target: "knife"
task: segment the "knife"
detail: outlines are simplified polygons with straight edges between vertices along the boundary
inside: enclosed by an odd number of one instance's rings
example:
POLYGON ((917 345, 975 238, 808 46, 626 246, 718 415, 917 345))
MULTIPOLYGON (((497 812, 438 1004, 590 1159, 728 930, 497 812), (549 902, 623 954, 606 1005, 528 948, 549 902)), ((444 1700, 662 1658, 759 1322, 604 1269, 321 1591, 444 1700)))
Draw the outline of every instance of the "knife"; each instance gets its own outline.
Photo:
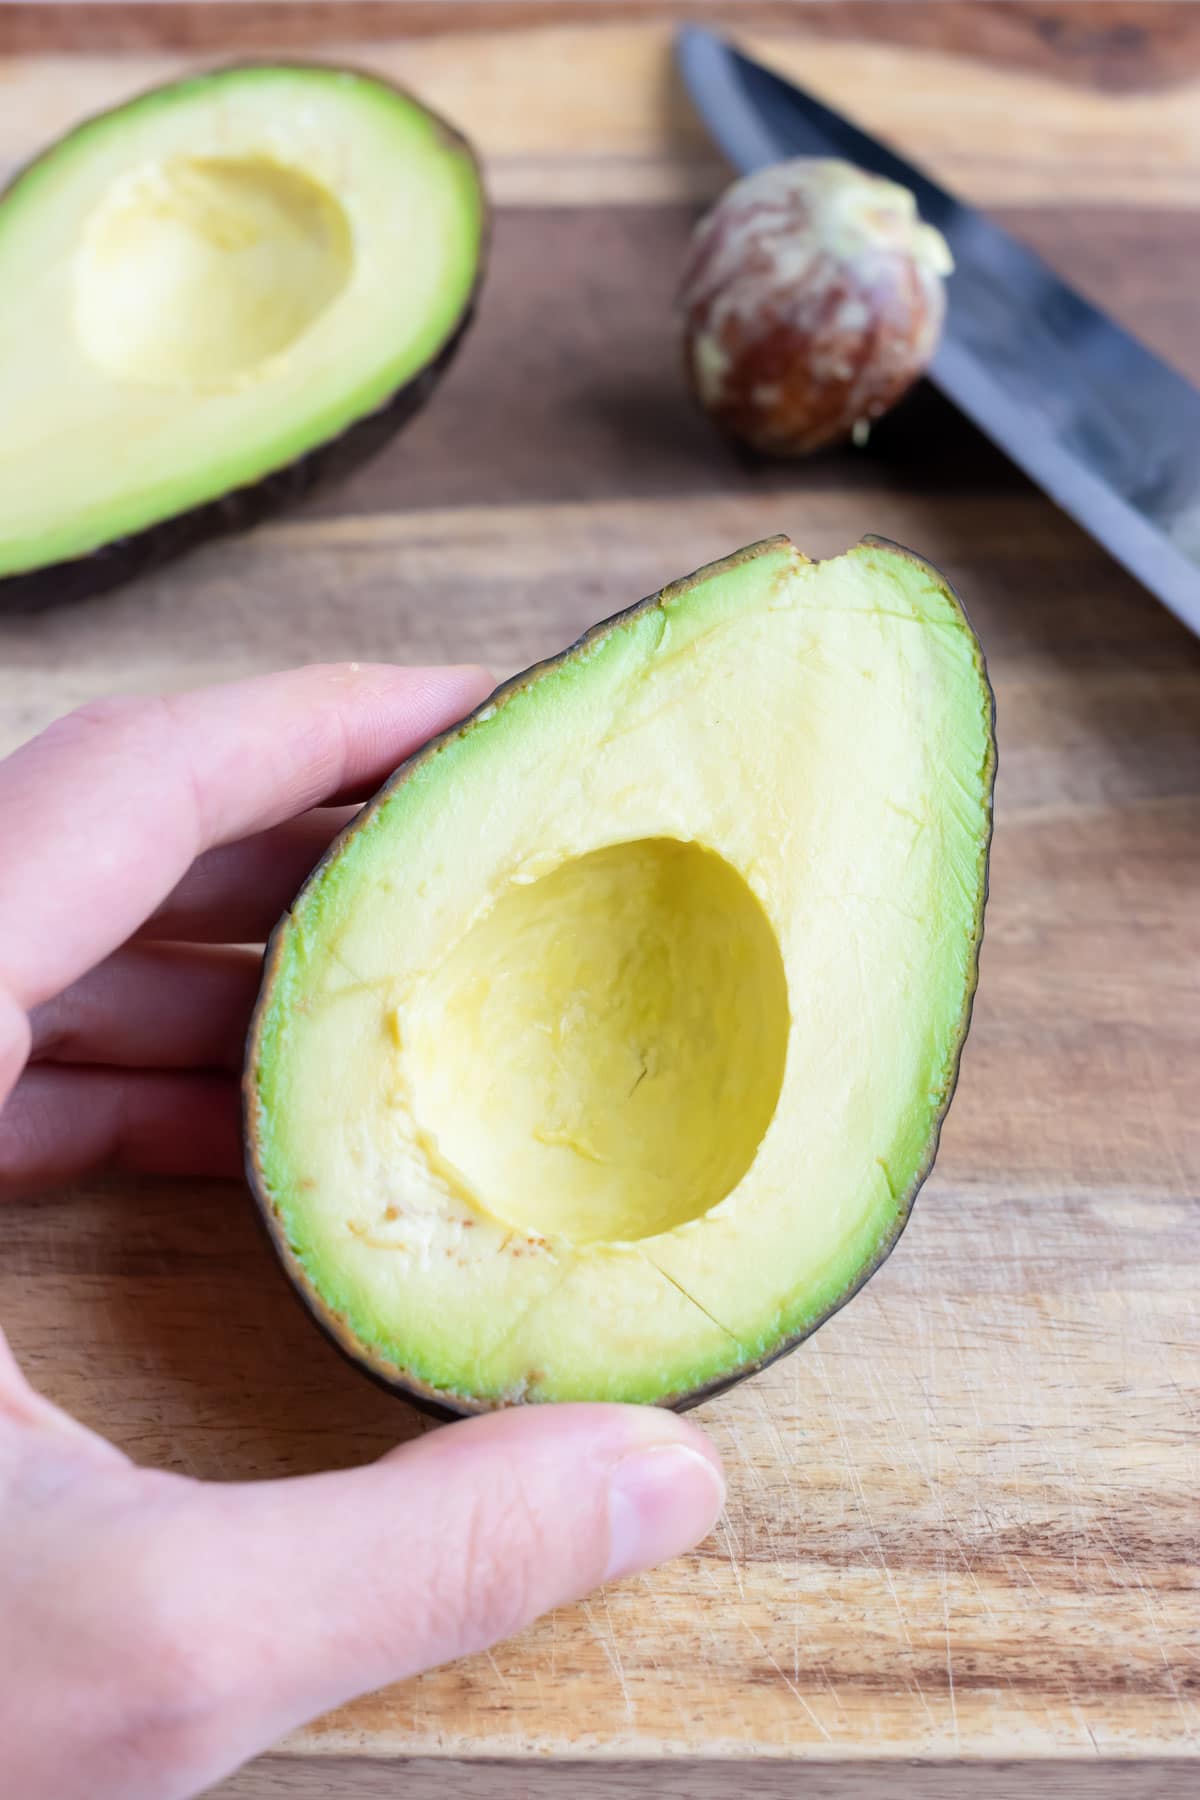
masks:
POLYGON ((1028 475, 1186 624, 1200 635, 1200 391, 1065 283, 1043 260, 986 217, 945 191, 930 177, 810 95, 703 28, 690 26, 678 33, 677 57, 690 97, 724 155, 742 174, 802 154, 839 157, 912 189, 922 216, 944 233, 954 257, 944 334, 930 371, 933 382, 1028 475))

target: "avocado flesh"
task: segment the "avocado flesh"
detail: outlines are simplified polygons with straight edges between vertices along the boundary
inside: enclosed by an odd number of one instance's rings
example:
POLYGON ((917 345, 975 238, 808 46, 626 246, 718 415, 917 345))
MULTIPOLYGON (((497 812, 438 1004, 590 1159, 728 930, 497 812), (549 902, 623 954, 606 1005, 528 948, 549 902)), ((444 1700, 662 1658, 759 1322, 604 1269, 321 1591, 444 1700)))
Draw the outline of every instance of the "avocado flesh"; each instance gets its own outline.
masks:
POLYGON ((456 1412, 522 1401, 589 1397, 685 1404, 759 1366, 827 1318, 888 1254, 931 1162, 970 1014, 985 891, 993 765, 992 702, 977 644, 953 593, 926 563, 878 540, 816 565, 778 538, 714 565, 600 627, 557 660, 534 669, 401 769, 320 866, 275 934, 251 1041, 246 1082, 249 1169, 269 1226, 303 1298, 343 1347, 382 1379, 456 1412))
POLYGON ((25 170, 0 201, 0 375, 0 579, 72 561, 253 486, 373 416, 438 363, 468 317, 481 263, 485 207, 476 165, 466 145, 412 98, 373 78, 326 67, 260 66, 221 71, 161 88, 81 126, 25 170))

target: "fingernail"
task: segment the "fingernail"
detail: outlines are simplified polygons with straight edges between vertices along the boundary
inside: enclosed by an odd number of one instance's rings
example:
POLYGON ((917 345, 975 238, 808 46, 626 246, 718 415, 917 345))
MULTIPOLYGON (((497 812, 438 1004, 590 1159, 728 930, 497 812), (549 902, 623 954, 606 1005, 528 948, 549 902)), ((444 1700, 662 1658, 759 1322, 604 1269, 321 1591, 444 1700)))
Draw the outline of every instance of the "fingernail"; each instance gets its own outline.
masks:
POLYGON ((655 1565, 692 1547, 711 1531, 724 1503, 725 1487, 717 1467, 698 1452, 681 1444, 665 1444, 635 1453, 618 1462, 610 1478, 609 1499, 610 1543, 605 1579, 612 1580, 655 1565))

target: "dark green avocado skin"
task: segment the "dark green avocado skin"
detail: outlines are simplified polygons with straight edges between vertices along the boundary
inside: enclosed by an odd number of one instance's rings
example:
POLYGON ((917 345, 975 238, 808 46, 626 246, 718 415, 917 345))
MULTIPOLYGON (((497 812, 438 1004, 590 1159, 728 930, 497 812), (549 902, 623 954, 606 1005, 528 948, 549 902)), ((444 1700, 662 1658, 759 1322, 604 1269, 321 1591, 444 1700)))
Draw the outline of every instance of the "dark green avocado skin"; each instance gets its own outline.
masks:
MULTIPOLYGON (((962 1049, 969 1033, 978 978, 988 894, 997 760, 995 698, 982 648, 958 592, 938 568, 909 549, 877 534, 867 534, 860 542, 896 552, 912 561, 953 598, 971 635, 990 710, 990 756, 985 771, 987 831, 980 853, 981 906, 972 957, 971 978, 958 1028, 958 1053, 919 1168, 907 1190, 897 1198, 895 1220, 874 1256, 834 1301, 800 1330, 765 1353, 704 1386, 660 1397, 658 1406, 682 1413, 716 1398, 790 1354, 857 1295, 890 1256, 908 1223, 915 1201, 934 1165, 943 1125, 958 1083, 962 1049)), ((379 1387, 439 1422, 451 1422, 496 1409, 432 1386, 383 1362, 315 1294, 282 1231, 262 1168, 257 1135, 256 1073, 260 1024, 265 1013, 289 908, 275 927, 266 946, 260 991, 248 1033, 242 1087, 245 1169, 257 1219, 275 1253, 284 1279, 297 1301, 340 1355, 379 1387)), ((676 593, 784 538, 760 542, 705 567, 592 626, 563 651, 514 675, 494 691, 475 711, 415 751, 380 788, 363 813, 407 779, 413 769, 470 726, 478 713, 493 710, 498 700, 581 649, 616 624, 658 604, 663 592, 676 593)), ((336 855, 360 814, 319 859, 304 886, 336 855)))
MULTIPOLYGON (((426 403, 454 359, 474 319, 486 271, 490 237, 490 212, 478 158, 467 139, 422 102, 418 103, 447 142, 465 154, 474 166, 484 204, 478 264, 470 295, 452 331, 434 357, 372 412, 353 422, 343 432, 251 483, 74 558, 0 577, 0 613, 32 613, 106 593, 175 559, 203 542, 247 530, 308 497, 313 491, 342 479, 379 452, 426 403)), ((0 192, 0 204, 41 158, 26 163, 0 192)), ((371 71, 371 81, 405 91, 371 71)), ((368 73, 340 64, 350 74, 368 73)), ((246 61, 230 67, 255 66, 246 61)))

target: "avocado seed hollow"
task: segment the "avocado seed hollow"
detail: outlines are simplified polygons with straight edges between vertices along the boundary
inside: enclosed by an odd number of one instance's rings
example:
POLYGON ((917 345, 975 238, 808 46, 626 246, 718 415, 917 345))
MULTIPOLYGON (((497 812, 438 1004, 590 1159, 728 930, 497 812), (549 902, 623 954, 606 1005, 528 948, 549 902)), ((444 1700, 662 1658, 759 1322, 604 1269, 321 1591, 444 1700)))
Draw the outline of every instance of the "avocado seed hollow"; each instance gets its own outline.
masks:
POLYGON ((86 222, 75 271, 75 329, 84 351, 97 367, 122 379, 150 385, 203 390, 245 381, 301 338, 333 304, 351 277, 354 259, 351 226, 336 195, 304 171, 260 154, 235 157, 174 157, 127 171, 109 188, 86 222))
POLYGON ((709 1213, 745 1176, 774 1114, 783 1078, 789 1029, 787 984, 779 944, 766 912, 742 875, 718 853, 697 843, 655 836, 616 844, 564 861, 532 882, 512 882, 469 928, 415 998, 407 1032, 413 1115, 478 1204, 520 1232, 583 1243, 634 1241, 667 1232, 709 1213))

